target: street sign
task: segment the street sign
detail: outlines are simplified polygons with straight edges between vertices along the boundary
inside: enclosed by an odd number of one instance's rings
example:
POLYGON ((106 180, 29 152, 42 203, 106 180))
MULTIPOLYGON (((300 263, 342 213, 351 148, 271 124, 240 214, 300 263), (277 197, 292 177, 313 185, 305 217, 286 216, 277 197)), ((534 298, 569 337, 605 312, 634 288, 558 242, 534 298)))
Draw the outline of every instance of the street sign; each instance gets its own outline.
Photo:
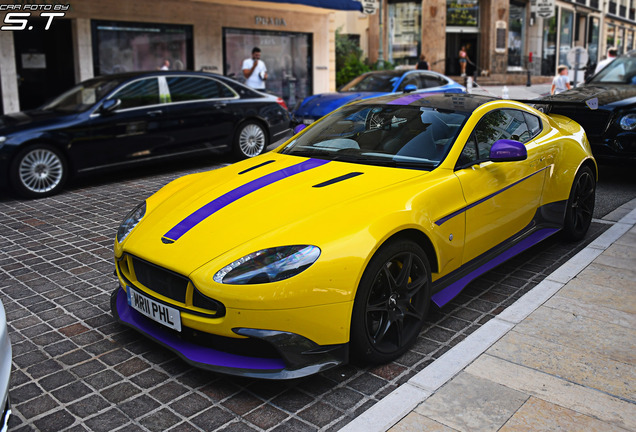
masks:
POLYGON ((552 18, 555 14, 555 0, 531 0, 531 12, 535 13, 539 16, 545 18, 552 18))
POLYGON ((378 8, 378 0, 360 0, 361 3, 363 7, 363 12, 367 14, 375 14, 378 8))

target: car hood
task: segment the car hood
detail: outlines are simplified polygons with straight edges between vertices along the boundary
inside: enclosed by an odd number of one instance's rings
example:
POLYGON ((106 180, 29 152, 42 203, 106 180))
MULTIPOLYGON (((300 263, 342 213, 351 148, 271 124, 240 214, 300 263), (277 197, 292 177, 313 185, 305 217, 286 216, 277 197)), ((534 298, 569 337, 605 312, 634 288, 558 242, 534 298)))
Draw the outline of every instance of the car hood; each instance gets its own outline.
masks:
POLYGON ((306 116, 314 118, 319 118, 348 103, 355 101, 383 95, 390 94, 389 92, 336 92, 332 93, 323 93, 306 98, 298 109, 293 113, 297 116, 306 116))
POLYGON ((76 114, 69 114, 45 110, 31 110, 27 111, 17 112, 0 116, 0 128, 5 128, 11 130, 19 130, 29 128, 36 128, 45 126, 72 118, 76 116, 76 114))
POLYGON ((578 103, 582 103, 594 97, 598 98, 599 106, 620 107, 636 103, 636 86, 632 85, 618 85, 596 84, 588 84, 566 91, 557 95, 547 96, 541 100, 578 103))
POLYGON ((342 216, 363 211, 360 221, 380 211, 365 208, 365 199, 374 197, 379 191, 416 177, 427 175, 427 171, 382 167, 313 159, 271 153, 217 170, 183 177, 171 183, 147 200, 147 213, 123 244, 124 251, 184 275, 188 275, 215 258, 242 245, 250 253, 264 248, 297 244, 313 244, 322 248, 314 234, 326 227, 333 227, 342 221, 342 216), (193 223, 196 214, 201 216, 198 223, 193 223), (271 183, 272 176, 281 178, 271 183), (185 228, 177 233, 175 227, 185 228), (361 173, 352 177, 352 173, 361 173))

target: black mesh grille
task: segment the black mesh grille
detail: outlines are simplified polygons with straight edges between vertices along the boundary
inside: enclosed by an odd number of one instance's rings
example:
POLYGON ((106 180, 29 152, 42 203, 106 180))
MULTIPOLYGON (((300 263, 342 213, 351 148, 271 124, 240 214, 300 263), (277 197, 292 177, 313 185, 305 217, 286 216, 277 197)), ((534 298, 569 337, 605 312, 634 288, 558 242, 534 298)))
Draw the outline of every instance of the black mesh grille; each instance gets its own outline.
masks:
POLYGON ((551 110, 551 114, 558 114, 566 116, 572 119, 584 127, 585 130, 588 137, 599 137, 603 135, 607 128, 611 116, 611 112, 600 110, 591 110, 586 107, 566 107, 554 106, 551 110))
POLYGON ((187 278, 165 269, 155 266, 137 258, 132 258, 135 276, 139 282, 149 289, 155 292, 178 302, 185 303, 187 286, 189 281, 187 278))

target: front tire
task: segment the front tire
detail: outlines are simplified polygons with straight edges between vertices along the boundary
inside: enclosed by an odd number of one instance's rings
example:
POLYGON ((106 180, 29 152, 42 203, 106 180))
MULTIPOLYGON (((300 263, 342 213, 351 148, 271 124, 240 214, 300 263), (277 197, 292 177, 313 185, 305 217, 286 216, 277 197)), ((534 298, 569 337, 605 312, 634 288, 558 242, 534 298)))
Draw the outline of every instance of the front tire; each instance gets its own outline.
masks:
POLYGON ((358 362, 376 364, 392 361, 408 350, 418 336, 428 312, 431 296, 431 278, 430 265, 425 253, 419 245, 409 240, 396 240, 382 247, 370 261, 361 279, 355 299, 352 316, 350 345, 352 358, 358 362))
POLYGON ((29 198, 38 198, 53 195, 59 192, 65 184, 68 174, 67 163, 61 152, 52 146, 44 144, 38 144, 24 149, 13 159, 10 169, 10 181, 13 188, 19 195, 29 198))
POLYGON ((263 153, 268 143, 266 130, 260 123, 253 121, 247 121, 239 126, 238 130, 236 131, 233 150, 236 157, 240 159, 244 159, 254 157, 263 153))
POLYGON ((587 232, 592 220, 595 203, 595 193, 596 183, 594 175, 590 167, 584 166, 577 173, 575 177, 567 204, 563 233, 568 240, 575 241, 581 240, 587 232))

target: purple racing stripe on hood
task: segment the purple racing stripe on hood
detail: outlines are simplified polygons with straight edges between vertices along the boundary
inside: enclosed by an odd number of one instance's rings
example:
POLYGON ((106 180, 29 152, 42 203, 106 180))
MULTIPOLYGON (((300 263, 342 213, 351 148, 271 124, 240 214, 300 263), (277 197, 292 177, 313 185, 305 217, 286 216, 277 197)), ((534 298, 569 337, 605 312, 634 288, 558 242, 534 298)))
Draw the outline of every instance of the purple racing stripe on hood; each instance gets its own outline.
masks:
POLYGON ((237 200, 273 183, 300 173, 323 165, 329 162, 328 160, 310 159, 297 164, 274 172, 245 184, 213 200, 185 218, 166 233, 163 237, 169 240, 175 241, 204 220, 221 209, 237 200))

